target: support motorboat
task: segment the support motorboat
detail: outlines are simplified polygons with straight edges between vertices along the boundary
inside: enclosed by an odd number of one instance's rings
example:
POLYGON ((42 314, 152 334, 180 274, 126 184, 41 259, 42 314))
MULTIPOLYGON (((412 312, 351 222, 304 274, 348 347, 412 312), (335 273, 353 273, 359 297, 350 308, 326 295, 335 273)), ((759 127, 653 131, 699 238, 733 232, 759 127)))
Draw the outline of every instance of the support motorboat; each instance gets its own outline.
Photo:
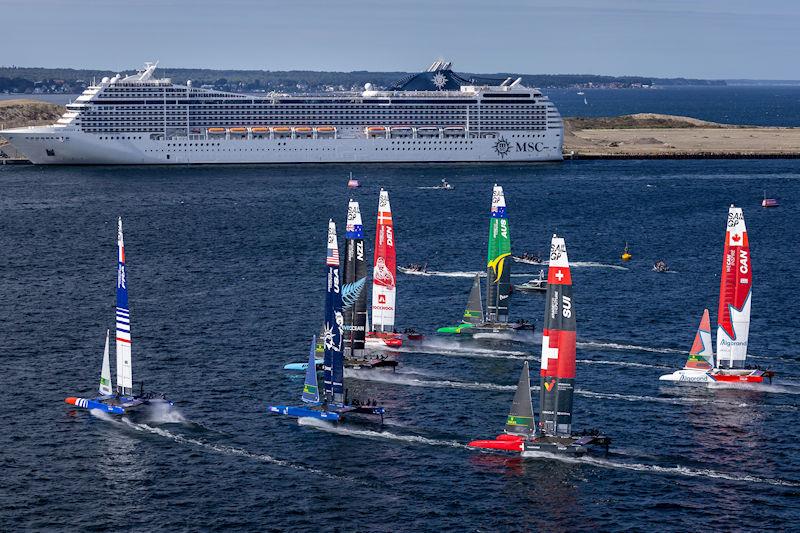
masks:
POLYGON ((542 263, 541 256, 537 253, 530 253, 526 251, 522 255, 516 256, 512 256, 512 259, 516 262, 526 264, 537 265, 542 263))
POLYGON ((539 276, 528 281, 522 284, 514 285, 514 290, 522 292, 545 292, 547 289, 547 281, 544 270, 540 270, 539 276))

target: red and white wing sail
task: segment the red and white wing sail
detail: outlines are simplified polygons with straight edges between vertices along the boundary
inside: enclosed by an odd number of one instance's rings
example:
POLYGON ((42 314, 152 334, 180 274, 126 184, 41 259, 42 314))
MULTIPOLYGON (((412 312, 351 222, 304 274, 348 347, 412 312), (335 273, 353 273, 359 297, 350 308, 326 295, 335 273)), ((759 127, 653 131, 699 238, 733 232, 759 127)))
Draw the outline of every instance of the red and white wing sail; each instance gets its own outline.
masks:
POLYGON ((396 261, 395 240, 391 208, 387 191, 381 189, 378 209, 376 239, 374 255, 372 302, 372 327, 374 331, 393 331, 395 322, 396 290, 396 261))
POLYGON ((742 210, 732 205, 729 210, 727 224, 721 277, 717 337, 717 367, 743 368, 746 359, 750 320, 752 288, 752 267, 748 237, 742 210))
POLYGON ((571 435, 573 392, 576 364, 576 319, 572 296, 572 284, 570 268, 564 239, 554 235, 551 242, 542 344, 541 368, 540 413, 539 424, 542 432, 551 435, 571 435))

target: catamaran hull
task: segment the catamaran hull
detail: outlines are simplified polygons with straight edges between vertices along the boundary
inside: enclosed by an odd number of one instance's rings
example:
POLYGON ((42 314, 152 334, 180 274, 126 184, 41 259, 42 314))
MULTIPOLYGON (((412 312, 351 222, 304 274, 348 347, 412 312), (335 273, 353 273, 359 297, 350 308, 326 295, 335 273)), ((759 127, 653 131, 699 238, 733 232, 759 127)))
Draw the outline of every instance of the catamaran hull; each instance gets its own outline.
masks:
POLYGON ((521 324, 479 325, 465 324, 455 326, 442 327, 437 329, 437 333, 460 335, 464 337, 471 337, 476 339, 493 340, 515 340, 516 337, 522 337, 533 334, 535 329, 533 324, 521 324))
MULTIPOLYGON (((284 370, 293 371, 300 371, 305 372, 308 367, 309 362, 303 362, 301 363, 290 363, 283 366, 284 370)), ((324 361, 323 359, 315 359, 315 366, 317 370, 322 370, 322 368, 324 361)))
POLYGON ((521 452, 523 449, 523 438, 506 434, 502 434, 492 440, 479 440, 471 441, 468 446, 477 448, 495 450, 517 452, 521 452))
POLYGON ((87 399, 85 398, 69 397, 65 399, 65 403, 88 410, 98 410, 109 414, 122 415, 128 410, 143 404, 144 402, 138 399, 130 398, 121 398, 120 400, 124 406, 118 405, 113 405, 103 402, 104 398, 87 399))
POLYGON ((400 348, 403 344, 403 339, 399 334, 391 333, 369 332, 366 337, 364 346, 377 349, 390 348, 400 348))
POLYGON ((311 418, 335 422, 339 421, 341 417, 338 413, 324 410, 314 409, 304 407, 290 406, 279 406, 269 406, 268 411, 277 414, 297 418, 311 418))
POLYGON ((522 452, 522 457, 538 457, 538 454, 543 453, 561 455, 580 456, 586 454, 589 449, 585 446, 574 444, 564 444, 566 445, 550 443, 526 443, 522 452))
POLYGON ((470 442, 468 446, 477 448, 515 452, 520 452, 522 457, 536 457, 541 453, 578 456, 587 453, 590 446, 599 446, 608 448, 610 441, 607 437, 601 436, 563 437, 540 437, 529 439, 503 433, 493 440, 478 440, 470 442))
POLYGON ((765 382, 765 378, 771 382, 774 373, 770 371, 752 370, 729 370, 723 369, 710 372, 682 369, 669 374, 660 376, 659 380, 684 383, 732 383, 761 384, 765 382))

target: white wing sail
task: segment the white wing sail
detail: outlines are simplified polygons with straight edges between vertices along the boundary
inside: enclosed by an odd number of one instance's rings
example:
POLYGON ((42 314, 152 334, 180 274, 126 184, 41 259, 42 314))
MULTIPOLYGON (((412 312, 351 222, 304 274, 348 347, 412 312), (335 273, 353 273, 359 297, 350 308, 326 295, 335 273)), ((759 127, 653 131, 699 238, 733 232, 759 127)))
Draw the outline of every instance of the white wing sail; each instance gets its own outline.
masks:
POLYGON ((107 329, 104 351, 101 374, 99 388, 99 393, 102 395, 108 395, 112 394, 111 371, 110 372, 109 336, 110 332, 107 329))
POLYGON ((121 217, 118 221, 118 267, 116 305, 116 348, 117 370, 117 391, 121 394, 133 394, 131 345, 130 316, 128 305, 128 294, 123 235, 121 217))

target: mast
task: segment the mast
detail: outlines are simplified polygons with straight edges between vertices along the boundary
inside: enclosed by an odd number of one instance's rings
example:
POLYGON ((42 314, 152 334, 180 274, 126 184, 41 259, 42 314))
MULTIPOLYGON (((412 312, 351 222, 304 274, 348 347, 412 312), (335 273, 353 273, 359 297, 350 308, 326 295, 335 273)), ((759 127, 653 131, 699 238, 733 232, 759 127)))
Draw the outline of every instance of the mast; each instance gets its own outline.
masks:
POLYGON ((564 239, 554 234, 551 243, 548 272, 548 281, 543 329, 541 364, 540 417, 539 425, 541 432, 548 435, 569 436, 571 431, 574 381, 576 364, 576 322, 572 296, 572 284, 567 252, 564 239))
POLYGON ((504 323, 508 322, 508 305, 511 292, 510 275, 510 261, 507 265, 506 259, 511 255, 509 227, 503 190, 501 186, 495 184, 493 189, 489 230, 487 268, 486 321, 492 323, 500 322, 504 323))
POLYGON ((468 302, 463 315, 462 322, 478 325, 484 322, 482 305, 481 288, 480 274, 476 274, 468 299, 468 302))
POLYGON ((131 342, 130 323, 130 314, 128 304, 128 292, 125 265, 125 258, 123 234, 121 217, 118 217, 118 270, 116 296, 116 344, 117 378, 117 393, 121 395, 133 395, 131 342))
POLYGON ((749 333, 752 287, 752 268, 748 237, 742 210, 731 205, 729 209, 722 266, 718 312, 717 345, 717 366, 723 368, 743 368, 745 363, 749 333))
POLYGON ((374 258, 372 297, 372 330, 393 332, 395 321, 396 299, 396 257, 392 215, 388 192, 381 189, 379 199, 374 258))
POLYGON ((111 380, 110 361, 109 339, 110 333, 108 329, 107 331, 105 342, 99 389, 99 393, 102 395, 111 395, 113 391, 111 380))
POLYGON ((346 233, 346 242, 345 259, 343 271, 344 283, 342 290, 343 305, 344 309, 345 339, 344 351, 345 358, 354 358, 358 359, 363 357, 365 342, 366 310, 366 292, 364 288, 366 281, 366 268, 362 221, 358 202, 351 199, 348 206, 346 233))
POLYGON ((316 337, 313 335, 310 349, 309 362, 306 371, 304 386, 301 397, 302 401, 309 403, 319 403, 320 398, 317 379, 317 375, 315 359, 316 337))
POLYGON ((531 437, 535 434, 535 426, 530 387, 530 373, 528 360, 523 363, 522 372, 520 376, 510 412, 508 416, 505 428, 505 432, 509 434, 531 437))
POLYGON ((323 337, 324 363, 323 361, 325 401, 339 404, 343 403, 344 397, 343 375, 342 330, 344 319, 342 315, 342 302, 340 280, 338 243, 336 233, 336 226, 331 218, 328 225, 326 265, 327 265, 326 286, 325 317, 323 328, 323 337))

